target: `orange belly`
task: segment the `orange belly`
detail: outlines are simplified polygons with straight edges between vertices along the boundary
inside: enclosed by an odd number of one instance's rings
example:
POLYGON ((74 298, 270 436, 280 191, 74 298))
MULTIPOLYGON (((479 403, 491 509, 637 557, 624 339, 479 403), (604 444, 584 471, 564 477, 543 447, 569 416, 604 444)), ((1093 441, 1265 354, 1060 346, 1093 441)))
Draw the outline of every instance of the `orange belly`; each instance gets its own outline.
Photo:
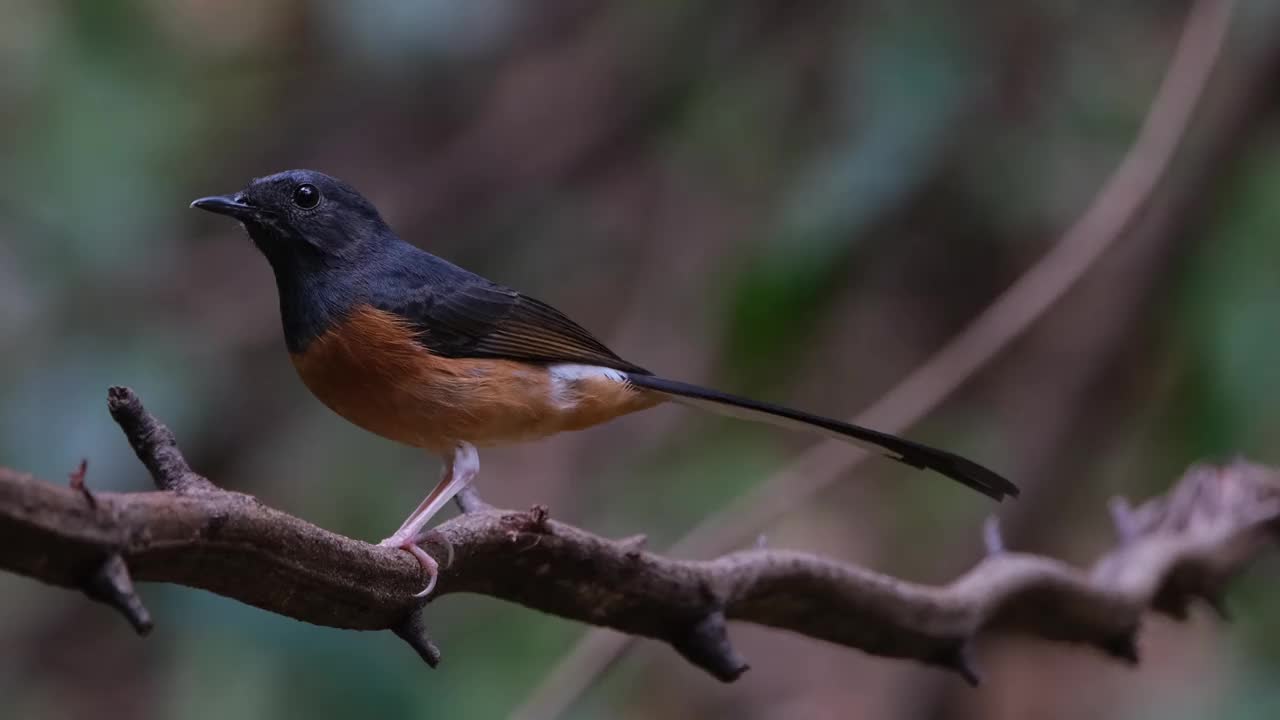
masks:
POLYGON ((510 360, 445 358, 433 355, 415 341, 412 329, 394 315, 365 306, 352 312, 346 320, 310 343, 304 352, 290 356, 305 385, 327 406, 356 425, 392 440, 444 453, 462 440, 480 446, 516 442, 584 428, 658 404, 661 399, 619 381, 609 371, 580 368, 578 372, 553 372, 546 366, 510 360))

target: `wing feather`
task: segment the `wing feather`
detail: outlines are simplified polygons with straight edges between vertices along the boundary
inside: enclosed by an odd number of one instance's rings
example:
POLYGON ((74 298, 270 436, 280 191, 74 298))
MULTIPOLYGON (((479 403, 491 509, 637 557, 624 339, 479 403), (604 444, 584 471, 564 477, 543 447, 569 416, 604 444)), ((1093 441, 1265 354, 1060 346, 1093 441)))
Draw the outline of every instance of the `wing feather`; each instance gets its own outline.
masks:
POLYGON ((622 359, 589 332, 550 305, 472 275, 460 281, 427 284, 401 294, 397 300, 376 303, 379 307, 405 318, 419 331, 419 341, 433 353, 446 357, 469 358, 499 358, 538 363, 571 363, 603 366, 627 372, 649 374, 645 370, 622 359))

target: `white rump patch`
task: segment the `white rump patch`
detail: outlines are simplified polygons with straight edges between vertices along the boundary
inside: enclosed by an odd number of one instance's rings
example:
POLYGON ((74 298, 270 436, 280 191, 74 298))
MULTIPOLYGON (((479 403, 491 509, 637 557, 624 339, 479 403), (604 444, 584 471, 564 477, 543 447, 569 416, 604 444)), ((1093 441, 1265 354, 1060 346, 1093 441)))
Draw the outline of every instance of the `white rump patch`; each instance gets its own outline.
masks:
POLYGON ((623 373, 615 369, 598 366, 575 364, 557 364, 549 366, 550 380, 550 397, 553 404, 565 410, 573 409, 579 402, 582 392, 581 384, 583 380, 602 379, 625 384, 626 379, 623 373))

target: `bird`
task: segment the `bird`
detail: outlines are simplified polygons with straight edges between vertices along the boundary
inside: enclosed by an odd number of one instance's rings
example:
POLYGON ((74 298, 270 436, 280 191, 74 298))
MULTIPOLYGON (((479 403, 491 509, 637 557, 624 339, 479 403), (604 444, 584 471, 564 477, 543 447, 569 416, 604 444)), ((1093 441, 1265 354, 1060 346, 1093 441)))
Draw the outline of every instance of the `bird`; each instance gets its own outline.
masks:
POLYGON ((478 448, 535 440, 566 431, 580 430, 671 401, 725 415, 815 433, 873 449, 915 468, 932 470, 996 500, 1018 495, 1018 487, 994 471, 958 455, 886 433, 786 407, 663 377, 620 357, 587 330, 550 305, 461 268, 398 237, 373 204, 349 184, 318 171, 294 169, 254 179, 238 193, 197 198, 190 206, 238 220, 270 266, 276 283, 285 345, 301 381, 322 403, 353 424, 387 439, 429 451, 444 461, 440 480, 393 534, 379 544, 412 553, 427 577, 419 598, 430 594, 439 574, 439 563, 421 548, 428 522, 479 473, 478 448))

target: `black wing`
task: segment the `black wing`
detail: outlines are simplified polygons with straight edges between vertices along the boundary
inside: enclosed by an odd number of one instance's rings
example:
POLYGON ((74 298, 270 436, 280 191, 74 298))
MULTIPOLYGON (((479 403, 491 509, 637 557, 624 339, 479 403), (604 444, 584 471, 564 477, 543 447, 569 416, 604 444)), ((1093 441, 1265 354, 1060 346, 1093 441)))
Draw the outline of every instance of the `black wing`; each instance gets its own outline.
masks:
POLYGON ((424 284, 374 304, 379 308, 398 315, 411 323, 419 332, 419 341, 434 354, 456 358, 498 358, 540 363, 571 363, 603 366, 627 372, 649 374, 644 369, 622 359, 586 330, 551 306, 452 266, 446 266, 441 276, 427 279, 424 284))

